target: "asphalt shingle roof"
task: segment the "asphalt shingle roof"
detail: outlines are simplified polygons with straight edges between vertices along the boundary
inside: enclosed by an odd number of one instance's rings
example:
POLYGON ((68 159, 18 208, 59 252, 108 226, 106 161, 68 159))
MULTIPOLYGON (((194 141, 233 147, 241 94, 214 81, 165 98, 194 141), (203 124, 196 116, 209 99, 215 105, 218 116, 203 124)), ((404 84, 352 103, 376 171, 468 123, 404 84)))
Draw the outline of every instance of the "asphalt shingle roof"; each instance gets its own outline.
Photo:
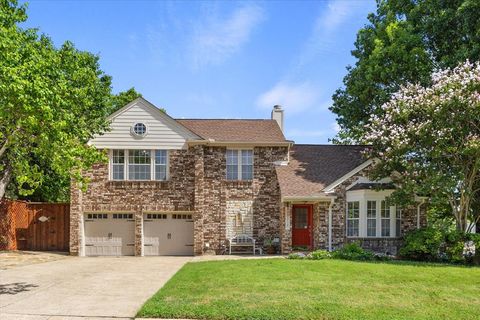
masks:
POLYGON ((278 166, 276 169, 282 196, 300 197, 315 196, 320 196, 324 195, 322 189, 360 165, 366 161, 361 152, 368 147, 355 145, 294 145, 291 149, 289 165, 285 166, 278 166))
POLYGON ((241 142, 287 142, 280 128, 275 120, 254 119, 248 120, 226 119, 175 119, 182 125, 204 139, 212 139, 216 141, 241 142))

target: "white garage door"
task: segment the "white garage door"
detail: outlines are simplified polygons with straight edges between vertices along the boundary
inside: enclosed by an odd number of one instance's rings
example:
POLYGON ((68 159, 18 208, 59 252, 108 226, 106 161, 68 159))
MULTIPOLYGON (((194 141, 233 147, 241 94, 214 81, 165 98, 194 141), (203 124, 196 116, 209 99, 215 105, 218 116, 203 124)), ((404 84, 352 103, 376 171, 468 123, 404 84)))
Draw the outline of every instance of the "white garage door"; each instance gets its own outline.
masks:
POLYGON ((193 255, 193 243, 194 239, 193 232, 193 222, 191 214, 173 214, 151 213, 144 215, 144 255, 148 256, 157 255, 193 255))
POLYGON ((99 213, 87 213, 84 221, 85 229, 85 256, 111 256, 134 255, 135 235, 135 222, 133 214, 129 213, 117 213, 113 214, 99 213))

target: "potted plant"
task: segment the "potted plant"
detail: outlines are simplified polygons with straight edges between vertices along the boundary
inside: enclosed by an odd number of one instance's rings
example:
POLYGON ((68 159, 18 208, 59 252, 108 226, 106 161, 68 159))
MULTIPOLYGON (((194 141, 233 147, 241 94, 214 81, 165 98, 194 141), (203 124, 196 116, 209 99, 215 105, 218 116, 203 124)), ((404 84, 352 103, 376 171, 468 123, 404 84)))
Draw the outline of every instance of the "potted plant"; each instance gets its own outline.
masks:
POLYGON ((274 239, 270 237, 266 237, 264 240, 263 244, 265 249, 265 252, 268 254, 275 254, 276 252, 276 247, 274 239))

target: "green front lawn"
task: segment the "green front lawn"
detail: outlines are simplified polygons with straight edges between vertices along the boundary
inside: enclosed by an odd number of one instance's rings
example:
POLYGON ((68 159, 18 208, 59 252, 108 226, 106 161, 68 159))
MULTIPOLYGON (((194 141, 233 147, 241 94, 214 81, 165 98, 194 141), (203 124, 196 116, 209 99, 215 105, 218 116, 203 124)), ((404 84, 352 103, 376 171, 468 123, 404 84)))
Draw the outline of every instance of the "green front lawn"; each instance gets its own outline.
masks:
POLYGON ((480 268, 472 268, 441 265, 395 263, 367 263, 338 260, 322 260, 318 261, 275 259, 220 261, 188 263, 160 290, 139 311, 138 316, 146 317, 217 319, 463 319, 480 319, 480 268))

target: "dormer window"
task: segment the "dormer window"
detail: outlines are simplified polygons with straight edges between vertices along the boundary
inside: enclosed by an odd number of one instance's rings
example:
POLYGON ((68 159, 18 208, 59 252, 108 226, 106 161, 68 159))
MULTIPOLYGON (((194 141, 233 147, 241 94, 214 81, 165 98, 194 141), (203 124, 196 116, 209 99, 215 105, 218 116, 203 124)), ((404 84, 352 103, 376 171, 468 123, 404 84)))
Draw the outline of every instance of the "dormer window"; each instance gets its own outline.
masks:
POLYGON ((141 137, 145 136, 147 132, 147 128, 145 124, 143 123, 135 123, 132 128, 132 131, 135 136, 141 137))

